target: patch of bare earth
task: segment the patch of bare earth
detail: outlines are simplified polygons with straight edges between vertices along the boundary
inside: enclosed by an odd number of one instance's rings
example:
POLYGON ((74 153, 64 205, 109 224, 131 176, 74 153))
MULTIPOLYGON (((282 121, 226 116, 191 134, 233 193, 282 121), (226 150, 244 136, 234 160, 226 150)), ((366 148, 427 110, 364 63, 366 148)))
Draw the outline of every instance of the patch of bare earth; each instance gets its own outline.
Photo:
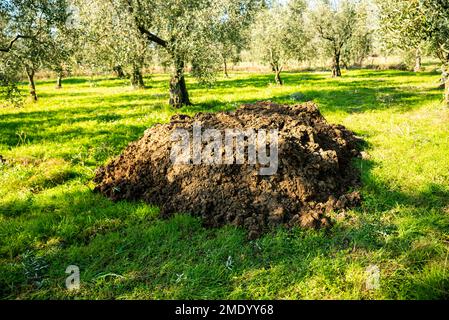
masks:
POLYGON ((263 232, 276 225, 311 227, 326 227, 331 223, 328 213, 355 206, 360 200, 359 192, 354 191, 360 184, 360 173, 351 161, 356 157, 360 157, 360 140, 350 131, 340 125, 329 124, 320 113, 316 105, 310 102, 299 105, 281 105, 269 102, 242 105, 235 112, 199 113, 193 117, 182 115, 173 116, 170 123, 156 125, 146 131, 141 139, 128 145, 122 154, 106 165, 98 169, 94 180, 97 184, 95 190, 114 200, 142 200, 160 206, 162 217, 169 217, 175 213, 187 213, 201 217, 205 226, 215 227, 229 224, 246 228, 250 239, 257 237, 263 232), (224 135, 225 129, 278 130, 279 156, 277 173, 265 176, 259 174, 260 164, 250 164, 246 157, 243 164, 218 165, 200 164, 173 164, 170 158, 173 131, 181 128, 192 132, 194 123, 200 123, 203 129, 217 129, 224 135))

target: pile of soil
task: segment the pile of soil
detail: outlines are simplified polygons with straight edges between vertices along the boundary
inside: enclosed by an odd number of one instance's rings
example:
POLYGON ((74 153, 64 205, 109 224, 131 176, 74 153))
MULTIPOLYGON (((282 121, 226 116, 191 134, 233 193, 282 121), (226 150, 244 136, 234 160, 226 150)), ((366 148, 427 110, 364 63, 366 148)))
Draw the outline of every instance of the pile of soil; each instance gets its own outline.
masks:
POLYGON ((360 200, 359 192, 353 190, 359 186, 360 174, 351 161, 360 155, 360 141, 353 133, 342 126, 328 123, 312 101, 301 105, 281 105, 269 102, 260 102, 242 106, 233 112, 199 113, 192 117, 185 115, 174 115, 169 124, 158 124, 147 130, 141 139, 128 145, 122 154, 108 164, 98 169, 94 180, 97 184, 95 190, 114 200, 142 200, 160 206, 162 217, 168 217, 176 213, 189 213, 202 218, 204 225, 214 227, 228 224, 245 227, 251 240, 274 225, 283 224, 287 226, 320 227, 330 225, 329 213, 355 206, 360 200), (205 164, 174 164, 170 159, 173 131, 178 128, 185 128, 191 133, 195 121, 204 129, 217 129, 224 133, 224 129, 278 129, 279 163, 277 173, 265 176, 259 174, 260 165, 249 164, 246 156, 244 164, 213 165, 205 164))

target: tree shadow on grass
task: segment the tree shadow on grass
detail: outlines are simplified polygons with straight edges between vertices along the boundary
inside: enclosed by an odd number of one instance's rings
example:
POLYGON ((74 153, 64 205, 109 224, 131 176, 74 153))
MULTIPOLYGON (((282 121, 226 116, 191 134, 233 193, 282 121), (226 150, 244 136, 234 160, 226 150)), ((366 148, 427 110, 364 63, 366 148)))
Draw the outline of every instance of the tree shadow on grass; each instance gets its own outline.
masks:
POLYGON ((420 92, 413 88, 406 89, 393 87, 372 88, 348 84, 342 88, 337 90, 317 89, 312 89, 306 88, 298 93, 282 96, 273 96, 270 100, 282 103, 300 103, 308 101, 314 101, 319 105, 320 109, 329 112, 335 112, 358 113, 379 110, 392 110, 402 112, 409 111, 431 102, 437 101, 441 94, 438 90, 435 90, 420 92))
MULTIPOLYGON (((130 119, 134 117, 126 117, 115 115, 106 114, 101 116, 96 117, 95 121, 99 122, 98 126, 85 128, 77 127, 67 128, 62 131, 53 131, 56 127, 63 124, 60 120, 52 119, 27 121, 26 126, 21 122, 9 122, 2 125, 2 135, 0 143, 10 147, 27 146, 36 145, 42 143, 58 143, 62 146, 68 143, 74 144, 74 139, 90 139, 92 146, 99 142, 112 142, 111 137, 117 143, 123 146, 140 136, 148 126, 142 124, 130 125, 120 124, 122 123, 113 124, 123 118, 130 119), (120 135, 124 140, 120 142, 116 140, 120 135), (101 137, 100 140, 95 138, 101 137)), ((65 123, 73 124, 79 122, 90 121, 94 120, 88 116, 82 118, 74 119, 65 123)))
MULTIPOLYGON (((78 85, 85 84, 91 82, 91 79, 88 77, 70 77, 66 78, 63 78, 63 86, 64 84, 73 85, 78 85)), ((52 79, 35 79, 35 81, 38 86, 41 85, 47 85, 56 84, 56 78, 52 79)), ((25 81, 22 81, 18 83, 21 86, 27 86, 29 82, 25 81)))
MULTIPOLYGON (((294 85, 298 85, 298 91, 282 95, 276 95, 266 99, 282 103, 299 103, 312 100, 318 103, 323 110, 334 112, 345 112, 350 113, 365 112, 375 110, 394 110, 402 112, 411 110, 427 103, 440 100, 442 92, 436 85, 434 89, 419 88, 412 86, 405 87, 390 80, 382 78, 382 76, 408 76, 415 73, 397 72, 387 72, 365 73, 361 75, 353 74, 349 77, 340 79, 327 78, 320 74, 298 74, 294 73, 285 75, 285 81, 288 88, 294 85), (365 75, 370 75, 378 79, 365 79, 365 75), (360 80, 354 79, 360 76, 360 80)), ((230 102, 224 102, 217 99, 196 104, 182 109, 189 111, 202 112, 222 110, 231 110, 241 104, 254 102, 262 99, 241 99, 230 102)), ((256 77, 221 81, 228 87, 268 87, 269 74, 256 77)))
MULTIPOLYGON (((26 136, 26 144, 31 145, 41 143, 42 141, 65 143, 72 141, 75 138, 83 139, 88 138, 96 139, 92 142, 102 142, 95 138, 99 135, 108 143, 108 136, 122 136, 127 139, 136 139, 149 125, 157 122, 163 116, 157 116, 160 111, 165 111, 169 108, 160 104, 144 105, 137 107, 125 104, 114 106, 113 111, 111 106, 81 108, 63 108, 46 111, 26 111, 15 113, 3 114, 0 119, 0 143, 10 147, 16 147, 22 142, 19 134, 24 133, 26 136), (129 124, 128 121, 136 120, 137 124, 133 125, 129 124), (97 122, 96 127, 88 124, 93 122, 97 122), (125 112, 118 115, 118 111, 125 112), (130 109, 133 113, 127 113, 130 109), (85 122, 87 127, 83 128, 85 122), (122 123, 125 120, 126 124, 122 123)), ((120 145, 125 145, 133 140, 124 140, 120 145)))
POLYGON ((389 70, 384 70, 364 69, 358 69, 364 71, 359 73, 351 73, 350 76, 352 78, 381 78, 402 77, 425 76, 433 76, 441 74, 436 71, 431 71, 415 72, 411 71, 389 70))
MULTIPOLYGON (((261 88, 269 86, 270 84, 274 84, 274 74, 266 74, 262 75, 258 74, 251 74, 251 76, 243 78, 241 77, 224 79, 218 81, 213 84, 213 89, 228 88, 241 88, 250 87, 261 88)), ((303 83, 306 81, 327 80, 322 74, 308 73, 295 73, 285 72, 281 74, 283 80, 290 85, 294 85, 303 83)), ((198 85, 193 84, 193 89, 200 88, 198 85)))
MULTIPOLYGON (((401 112, 409 111, 431 102, 438 101, 441 96, 441 92, 438 89, 421 92, 417 91, 412 88, 406 90, 393 87, 372 88, 348 85, 343 88, 337 90, 304 88, 303 90, 286 95, 276 95, 262 100, 268 100, 279 103, 288 104, 303 103, 309 101, 315 101, 323 112, 335 112, 358 113, 377 110, 393 110, 401 112)), ((235 101, 231 103, 218 100, 213 100, 192 105, 194 106, 183 107, 180 111, 184 111, 189 113, 198 112, 232 111, 242 104, 260 101, 261 99, 254 98, 235 101)))

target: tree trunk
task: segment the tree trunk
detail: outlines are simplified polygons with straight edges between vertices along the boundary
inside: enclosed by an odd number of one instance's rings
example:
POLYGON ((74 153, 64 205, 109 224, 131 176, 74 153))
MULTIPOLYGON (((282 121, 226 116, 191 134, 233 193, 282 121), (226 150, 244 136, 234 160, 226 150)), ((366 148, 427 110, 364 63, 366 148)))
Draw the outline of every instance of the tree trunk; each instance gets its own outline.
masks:
POLYGON ((445 89, 444 98, 445 106, 449 108, 449 78, 447 79, 446 80, 445 85, 445 89))
POLYGON ((358 65, 361 69, 363 67, 363 63, 365 59, 365 56, 363 55, 361 55, 358 60, 358 65))
POLYGON ((444 102, 445 106, 449 107, 449 62, 447 65, 443 65, 442 70, 442 81, 444 85, 444 102))
POLYGON ((341 77, 340 59, 340 53, 338 52, 337 51, 334 55, 332 71, 332 76, 335 77, 341 77))
POLYGON ((57 76, 56 85, 56 89, 61 89, 62 87, 62 72, 58 72, 57 76))
POLYGON ((26 67, 26 71, 28 79, 29 85, 29 93, 32 100, 33 101, 37 101, 38 99, 36 92, 35 84, 34 80, 34 76, 35 72, 32 68, 26 67))
POLYGON ((281 71, 278 67, 275 71, 275 83, 278 85, 283 85, 283 82, 280 76, 281 71))
POLYGON ((224 65, 224 76, 227 78, 229 78, 227 67, 227 63, 226 58, 223 59, 224 65))
POLYGON ((142 73, 140 67, 136 66, 133 66, 133 71, 131 77, 131 85, 135 88, 143 88, 145 87, 143 78, 142 73))
POLYGON ((180 59, 175 59, 175 71, 170 81, 170 98, 169 103, 172 107, 176 108, 180 108, 184 105, 191 105, 189 98, 184 76, 184 62, 179 60, 180 59))
POLYGON ((415 61, 414 72, 420 72, 421 70, 422 60, 421 55, 421 51, 418 47, 418 49, 416 49, 415 57, 415 61))
POLYGON ((121 79, 126 78, 126 76, 121 65, 118 65, 114 67, 113 70, 117 77, 121 79))
POLYGON ((280 76, 281 70, 282 72, 282 67, 280 67, 278 62, 277 61, 273 61, 270 63, 271 65, 272 70, 275 74, 275 83, 278 85, 283 85, 283 82, 280 76))

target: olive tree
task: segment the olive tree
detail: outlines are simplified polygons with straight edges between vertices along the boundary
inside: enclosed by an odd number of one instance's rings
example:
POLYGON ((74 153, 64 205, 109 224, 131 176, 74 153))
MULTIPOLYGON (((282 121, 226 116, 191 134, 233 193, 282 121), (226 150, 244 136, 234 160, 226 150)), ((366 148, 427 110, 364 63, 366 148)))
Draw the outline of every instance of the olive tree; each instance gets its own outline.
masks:
POLYGON ((67 7, 68 4, 66 0, 9 0, 0 4, 0 13, 2 21, 2 40, 7 37, 13 38, 8 45, 0 45, 1 51, 9 56, 3 61, 15 61, 15 64, 20 64, 25 70, 29 84, 29 92, 32 99, 36 102, 37 98, 34 80, 34 76, 37 70, 44 66, 48 66, 50 62, 58 51, 55 43, 54 32, 56 28, 63 29, 68 16, 67 7))
POLYGON ((356 5, 353 1, 347 0, 342 0, 337 3, 323 0, 319 2, 315 8, 311 9, 310 14, 310 22, 312 27, 316 32, 317 36, 320 41, 320 46, 322 46, 326 54, 332 56, 332 77, 341 77, 341 68, 340 66, 342 54, 349 44, 354 35, 356 28, 358 15, 357 14, 356 5))
POLYGON ((80 26, 83 31, 80 49, 80 56, 78 60, 92 71, 114 71, 119 77, 124 78, 129 73, 131 85, 136 88, 142 88, 145 86, 143 78, 143 68, 148 60, 149 46, 135 27, 134 22, 130 16, 115 10, 115 5, 114 1, 106 0, 97 0, 87 2, 83 0, 77 0, 76 2, 80 26))
POLYGON ((283 84, 281 77, 281 73, 286 64, 290 60, 303 60, 305 51, 304 49, 308 42, 303 23, 303 17, 305 6, 304 1, 302 7, 297 4, 301 1, 296 1, 295 7, 283 5, 275 2, 272 6, 268 6, 258 13, 252 26, 252 50, 256 58, 269 64, 274 74, 275 83, 279 85, 283 84))
POLYGON ((260 7, 259 3, 251 0, 244 1, 225 0, 227 1, 223 1, 223 15, 215 24, 215 29, 213 33, 216 37, 216 45, 223 64, 223 73, 225 77, 228 77, 228 62, 237 62, 240 58, 241 51, 248 46, 249 39, 249 27, 253 19, 255 14, 260 7), (243 13, 241 10, 241 3, 243 2, 246 9, 243 13))
POLYGON ((22 102, 20 91, 17 87, 16 83, 19 81, 19 67, 17 62, 10 53, 16 43, 22 39, 28 37, 27 35, 19 34, 14 34, 8 29, 10 22, 10 15, 11 5, 5 2, 1 2, 0 5, 0 102, 3 103, 18 105, 22 102))
POLYGON ((449 108, 449 3, 445 0, 420 0, 420 8, 421 14, 424 18, 424 31, 431 50, 434 56, 438 57, 442 63, 442 81, 444 88, 444 99, 445 103, 449 108))
POLYGON ((20 93, 15 84, 16 80, 17 81, 16 77, 18 73, 16 68, 14 68, 14 63, 11 64, 11 57, 8 53, 12 48, 15 42, 19 40, 20 36, 21 35, 17 35, 12 39, 8 37, 9 35, 4 32, 6 28, 7 22, 7 17, 6 12, 2 10, 3 4, 0 4, 0 103, 9 102, 13 102, 16 96, 20 97, 20 93))
POLYGON ((445 0, 394 0, 396 1, 383 4, 379 0, 379 5, 381 9, 381 24, 386 25, 391 32, 389 34, 397 42, 401 42, 413 44, 425 42, 429 48, 429 53, 434 56, 439 58, 442 64, 441 70, 442 74, 442 85, 444 88, 444 98, 445 104, 449 106, 449 2, 445 0))
POLYGON ((387 48, 400 49, 407 57, 411 53, 414 57, 414 71, 421 71, 421 62, 423 50, 426 46, 426 37, 424 25, 425 16, 421 12, 420 8, 421 4, 420 0, 377 0, 377 4, 379 8, 380 18, 380 32, 383 41, 387 48))
MULTIPOLYGON (((24 38, 28 38, 32 36, 31 34, 22 34, 23 30, 14 30, 11 25, 13 22, 13 10, 21 8, 17 8, 14 2, 6 2, 0 2, 0 53, 7 53, 11 51, 15 43, 24 38)), ((25 7, 29 2, 23 1, 25 2, 18 3, 25 7)), ((18 12, 15 13, 18 15, 18 12)))
POLYGON ((48 61, 45 63, 45 67, 56 74, 56 80, 55 89, 62 89, 62 82, 63 78, 70 74, 74 65, 76 64, 76 54, 79 48, 81 30, 67 23, 63 29, 59 28, 53 28, 52 33, 52 50, 46 53, 48 61))
POLYGON ((342 47, 342 58, 346 65, 355 65, 361 67, 365 59, 373 52, 375 43, 375 35, 377 30, 375 9, 369 1, 360 1, 356 7, 356 18, 354 31, 347 44, 342 47))
MULTIPOLYGON (((219 50, 217 50, 215 32, 218 23, 227 16, 227 1, 223 0, 151 0, 147 1, 139 0, 111 0, 114 4, 116 10, 122 14, 127 13, 133 20, 136 28, 147 42, 147 44, 155 47, 163 51, 163 55, 169 60, 173 70, 169 85, 170 95, 169 104, 177 108, 191 104, 188 93, 184 75, 187 64, 191 65, 193 75, 200 79, 209 76, 215 69, 214 65, 219 59, 219 50)), ((233 5, 240 5, 239 12, 243 18, 251 8, 246 0, 235 0, 233 5)))
POLYGON ((0 68, 0 103, 9 104, 16 106, 20 106, 23 100, 20 91, 17 86, 17 82, 19 81, 20 68, 21 66, 17 64, 17 61, 8 54, 0 54, 1 59, 0 68))

